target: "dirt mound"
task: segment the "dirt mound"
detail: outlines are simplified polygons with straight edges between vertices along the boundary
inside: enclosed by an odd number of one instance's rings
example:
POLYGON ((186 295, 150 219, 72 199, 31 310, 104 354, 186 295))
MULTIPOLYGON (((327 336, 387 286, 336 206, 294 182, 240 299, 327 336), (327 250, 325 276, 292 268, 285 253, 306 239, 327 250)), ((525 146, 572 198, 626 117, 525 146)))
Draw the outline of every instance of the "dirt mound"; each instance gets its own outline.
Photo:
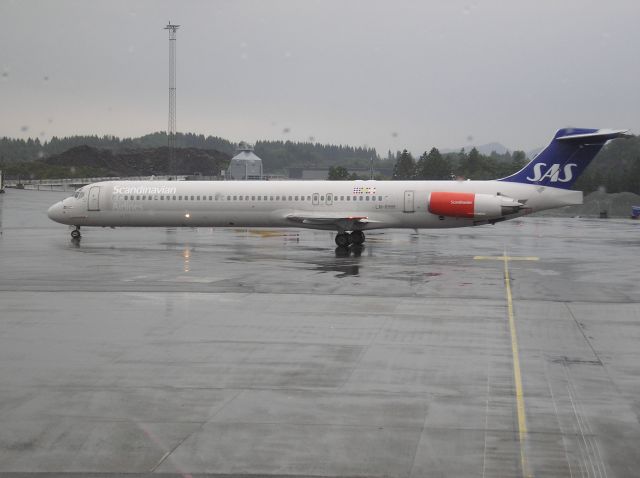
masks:
MULTIPOLYGON (((140 149, 129 149, 114 151, 86 146, 79 146, 70 149, 60 154, 41 160, 46 165, 99 171, 105 176, 136 176, 165 175, 169 173, 169 151, 168 147, 140 149)), ((172 174, 187 175, 198 173, 207 176, 218 176, 221 170, 227 167, 230 159, 230 155, 214 150, 206 150, 194 148, 180 148, 175 150, 174 166, 172 174)))

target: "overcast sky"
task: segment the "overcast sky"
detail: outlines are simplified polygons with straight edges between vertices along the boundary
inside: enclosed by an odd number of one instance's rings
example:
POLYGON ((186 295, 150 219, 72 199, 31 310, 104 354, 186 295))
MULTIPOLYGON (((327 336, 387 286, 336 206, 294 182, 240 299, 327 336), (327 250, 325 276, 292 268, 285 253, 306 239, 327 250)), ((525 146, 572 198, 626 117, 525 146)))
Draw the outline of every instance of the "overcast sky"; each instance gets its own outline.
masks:
POLYGON ((546 144, 556 129, 566 126, 627 128, 640 133, 640 4, 639 0, 581 1, 452 1, 292 0, 174 1, 0 0, 0 136, 45 138, 77 134, 135 136, 167 129, 168 99, 168 32, 162 29, 168 21, 179 24, 177 47, 177 131, 217 135, 233 140, 284 139, 375 146, 382 155, 405 147, 417 154, 434 146, 445 148, 498 141, 511 149, 529 149, 546 144))

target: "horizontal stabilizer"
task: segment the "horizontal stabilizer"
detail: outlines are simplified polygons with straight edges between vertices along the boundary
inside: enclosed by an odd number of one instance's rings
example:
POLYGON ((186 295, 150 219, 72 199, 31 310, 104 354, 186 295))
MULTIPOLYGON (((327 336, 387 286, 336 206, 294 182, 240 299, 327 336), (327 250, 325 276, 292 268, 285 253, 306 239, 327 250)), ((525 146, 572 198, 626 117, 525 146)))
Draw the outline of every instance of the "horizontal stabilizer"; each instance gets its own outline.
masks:
MULTIPOLYGON (((592 140, 595 142, 602 142, 618 138, 631 136, 628 132, 628 130, 599 129, 594 132, 589 133, 567 134, 563 136, 557 136, 555 139, 562 141, 577 140, 581 141, 586 140, 592 140)), ((589 141, 584 141, 585 142, 591 142, 589 141)))

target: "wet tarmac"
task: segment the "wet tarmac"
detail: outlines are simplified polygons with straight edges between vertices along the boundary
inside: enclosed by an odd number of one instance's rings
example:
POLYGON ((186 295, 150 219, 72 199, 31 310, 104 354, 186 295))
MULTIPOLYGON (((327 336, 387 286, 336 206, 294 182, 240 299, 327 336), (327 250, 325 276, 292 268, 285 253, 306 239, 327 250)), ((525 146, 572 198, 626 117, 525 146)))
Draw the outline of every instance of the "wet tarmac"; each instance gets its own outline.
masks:
POLYGON ((307 230, 183 229, 86 229, 80 242, 71 242, 68 229, 47 219, 45 211, 65 193, 8 190, 0 199, 0 474, 4 476, 134 476, 362 476, 381 477, 580 476, 627 477, 640 475, 640 222, 627 220, 528 218, 480 228, 440 231, 378 231, 369 233, 362 250, 336 251, 331 233, 307 230))

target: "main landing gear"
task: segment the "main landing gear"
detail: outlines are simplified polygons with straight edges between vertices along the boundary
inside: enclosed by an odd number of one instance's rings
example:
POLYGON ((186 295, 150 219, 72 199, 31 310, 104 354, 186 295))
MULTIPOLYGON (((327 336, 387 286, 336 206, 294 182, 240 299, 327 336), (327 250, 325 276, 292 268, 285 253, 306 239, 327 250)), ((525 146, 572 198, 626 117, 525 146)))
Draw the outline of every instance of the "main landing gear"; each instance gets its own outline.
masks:
POLYGON ((365 234, 361 231, 357 230, 350 233, 343 232, 336 235, 335 240, 336 246, 345 248, 350 245, 361 246, 365 241, 365 234))
POLYGON ((76 226, 76 228, 75 229, 71 231, 71 235, 72 239, 80 239, 81 235, 80 230, 80 226, 76 226))

